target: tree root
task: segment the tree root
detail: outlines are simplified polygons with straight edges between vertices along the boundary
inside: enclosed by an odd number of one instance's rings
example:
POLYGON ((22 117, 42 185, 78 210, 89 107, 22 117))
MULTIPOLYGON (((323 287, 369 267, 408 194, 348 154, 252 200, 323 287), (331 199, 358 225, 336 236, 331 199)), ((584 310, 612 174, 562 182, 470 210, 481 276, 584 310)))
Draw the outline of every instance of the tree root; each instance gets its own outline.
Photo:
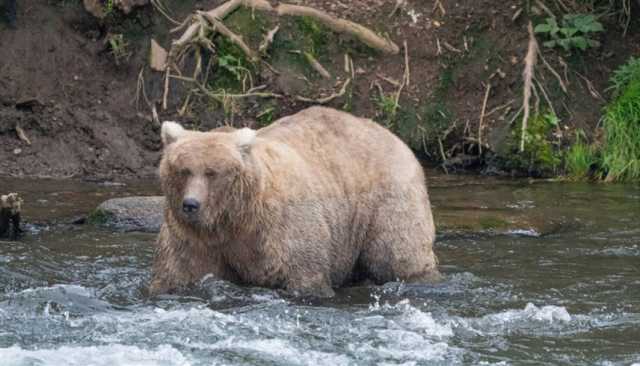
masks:
POLYGON ((335 99, 341 97, 345 94, 347 89, 351 82, 351 78, 348 78, 343 84, 339 92, 330 95, 326 97, 316 99, 303 97, 301 96, 296 96, 295 99, 304 102, 321 104, 325 104, 330 102, 335 99))
MULTIPOLYGON (((370 47, 384 53, 391 54, 397 54, 400 50, 398 46, 389 39, 381 37, 368 28, 348 20, 337 18, 323 11, 310 7, 281 3, 273 6, 266 0, 230 0, 209 11, 197 11, 174 30, 185 29, 178 39, 174 40, 167 56, 162 103, 162 108, 166 110, 168 106, 168 97, 172 78, 195 83, 197 87, 196 91, 218 100, 226 100, 251 96, 260 97, 273 97, 278 98, 283 96, 273 93, 246 93, 246 86, 243 94, 230 94, 214 92, 205 88, 206 83, 202 83, 200 77, 202 70, 202 52, 203 48, 215 54, 215 47, 211 39, 212 34, 219 33, 241 49, 250 61, 255 62, 261 61, 261 54, 265 54, 279 28, 277 27, 268 32, 259 48, 258 53, 251 49, 240 36, 234 33, 223 24, 223 19, 240 7, 256 10, 280 17, 287 16, 310 17, 322 24, 334 32, 349 35, 370 47), (184 77, 179 65, 183 63, 185 55, 189 54, 195 48, 196 66, 191 78, 184 77)), ((354 70, 352 76, 344 82, 340 91, 324 98, 314 99, 296 96, 297 100, 322 104, 326 103, 345 94, 348 86, 352 82, 354 70)), ((312 67, 324 78, 328 79, 332 76, 311 54, 304 52, 304 56, 312 67)), ((409 84, 408 63, 405 67, 406 74, 402 86, 409 84)), ((180 111, 186 111, 186 103, 180 111)), ((408 62, 406 53, 404 61, 408 62)), ((398 92, 398 98, 402 88, 398 92)))
POLYGON ((523 74, 524 83, 523 104, 524 113, 522 121, 520 148, 520 152, 524 152, 525 144, 525 140, 527 125, 530 114, 530 102, 533 86, 534 88, 533 81, 534 71, 537 58, 538 49, 538 45, 533 30, 532 22, 529 22, 528 27, 529 36, 528 51, 525 60, 525 68, 523 74))

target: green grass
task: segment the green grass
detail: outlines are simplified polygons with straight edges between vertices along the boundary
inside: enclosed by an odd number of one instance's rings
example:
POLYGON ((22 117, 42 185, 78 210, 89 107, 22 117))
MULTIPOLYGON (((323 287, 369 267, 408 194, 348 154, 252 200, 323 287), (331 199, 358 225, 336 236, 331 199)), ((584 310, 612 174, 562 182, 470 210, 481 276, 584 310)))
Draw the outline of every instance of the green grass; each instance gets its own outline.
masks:
MULTIPOLYGON (((602 153, 602 167, 606 173, 605 181, 635 181, 640 180, 640 76, 635 76, 624 88, 616 99, 606 107, 604 119, 605 141, 602 153)), ((636 67, 640 70, 640 64, 636 67)))
POLYGON ((565 169, 568 176, 569 177, 574 180, 584 180, 590 177, 593 170, 599 162, 599 158, 596 150, 594 146, 590 145, 585 142, 584 134, 582 131, 578 131, 576 141, 569 149, 565 157, 565 169))

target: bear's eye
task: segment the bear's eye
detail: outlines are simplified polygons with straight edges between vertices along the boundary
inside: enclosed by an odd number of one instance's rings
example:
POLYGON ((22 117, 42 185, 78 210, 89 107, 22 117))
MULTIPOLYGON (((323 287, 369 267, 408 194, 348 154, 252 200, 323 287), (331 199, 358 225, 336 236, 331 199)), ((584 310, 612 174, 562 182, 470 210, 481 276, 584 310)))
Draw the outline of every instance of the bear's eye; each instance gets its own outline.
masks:
POLYGON ((181 169, 179 172, 180 175, 184 177, 187 177, 191 175, 191 171, 190 170, 185 168, 186 169, 181 169))
POLYGON ((208 170, 205 170, 205 176, 209 178, 215 178, 217 176, 217 172, 213 170, 209 169, 206 169, 208 170))

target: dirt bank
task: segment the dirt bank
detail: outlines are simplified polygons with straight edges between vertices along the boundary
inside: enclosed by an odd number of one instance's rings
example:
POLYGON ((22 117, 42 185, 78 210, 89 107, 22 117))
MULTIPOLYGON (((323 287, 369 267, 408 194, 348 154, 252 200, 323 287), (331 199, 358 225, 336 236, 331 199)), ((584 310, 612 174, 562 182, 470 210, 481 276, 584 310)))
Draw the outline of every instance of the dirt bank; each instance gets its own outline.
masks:
MULTIPOLYGON (((160 153, 158 126, 151 117, 151 105, 157 104, 161 119, 174 119, 191 126, 205 129, 224 124, 259 126, 310 105, 296 97, 318 98, 336 92, 348 77, 353 79, 345 95, 332 101, 329 105, 378 120, 396 132, 418 152, 437 164, 444 164, 449 170, 476 169, 491 173, 512 173, 515 168, 508 165, 513 122, 521 104, 523 59, 527 49, 527 16, 519 14, 523 1, 408 1, 391 16, 396 0, 355 0, 342 2, 309 0, 299 2, 366 25, 400 45, 407 41, 410 82, 403 87, 397 110, 391 103, 405 74, 405 54, 386 55, 367 49, 354 40, 328 32, 312 23, 283 20, 283 28, 266 59, 272 68, 249 66, 254 87, 263 85, 271 92, 283 95, 280 99, 248 98, 236 103, 215 102, 194 94, 188 108, 184 109, 188 86, 173 81, 167 110, 162 110, 163 74, 151 71, 147 66, 150 38, 154 38, 166 48, 178 34, 167 34, 172 25, 151 6, 136 9, 126 16, 116 10, 100 22, 85 11, 80 1, 53 1, 23 0, 18 5, 18 30, 11 31, 0 25, 0 176, 30 176, 107 178, 153 175, 160 153), (306 45, 297 41, 303 39, 332 76, 327 81, 288 53, 306 45), (123 35, 129 56, 116 62, 107 42, 114 35, 123 35), (488 84, 492 87, 487 95, 486 115, 480 130, 479 121, 488 84), (349 54, 355 66, 351 73, 344 70, 344 53, 349 54), (139 75, 143 75, 148 103, 140 98, 139 75)), ((583 53, 568 54, 544 49, 545 57, 567 83, 568 93, 564 95, 551 72, 542 70, 537 79, 545 85, 560 118, 559 135, 553 143, 556 148, 571 142, 577 127, 592 135, 607 97, 607 81, 613 69, 640 51, 637 21, 632 22, 625 38, 615 19, 604 19, 606 32, 599 36, 602 46, 583 53)), ((277 21, 268 17, 249 17, 242 11, 231 15, 225 22, 257 49, 260 38, 277 21)), ((195 8, 210 9, 224 2, 206 1, 165 2, 175 19, 183 19, 195 8)), ((212 86, 232 90, 239 86, 221 83, 212 86)))

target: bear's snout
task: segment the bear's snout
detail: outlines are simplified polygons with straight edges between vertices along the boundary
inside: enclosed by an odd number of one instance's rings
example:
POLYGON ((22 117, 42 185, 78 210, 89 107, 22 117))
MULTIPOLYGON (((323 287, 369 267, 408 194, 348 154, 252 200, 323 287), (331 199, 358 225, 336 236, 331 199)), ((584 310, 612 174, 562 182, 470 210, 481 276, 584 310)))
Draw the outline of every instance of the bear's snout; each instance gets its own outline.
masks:
POLYGON ((200 207, 200 203, 195 199, 191 198, 184 198, 182 208, 184 213, 189 214, 193 214, 197 212, 198 211, 200 207))

